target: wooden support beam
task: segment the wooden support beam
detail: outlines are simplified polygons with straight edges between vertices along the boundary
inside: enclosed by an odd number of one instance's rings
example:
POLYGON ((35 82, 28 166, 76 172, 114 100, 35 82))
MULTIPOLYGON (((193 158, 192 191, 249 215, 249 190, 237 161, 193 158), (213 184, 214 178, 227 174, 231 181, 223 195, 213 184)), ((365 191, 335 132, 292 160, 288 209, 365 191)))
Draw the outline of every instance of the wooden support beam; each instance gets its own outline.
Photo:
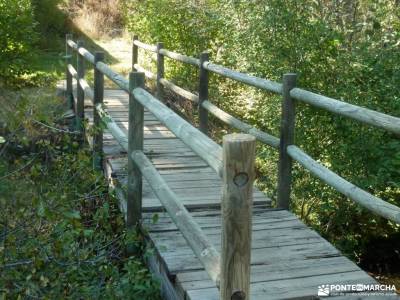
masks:
POLYGON ((159 100, 163 101, 164 95, 164 88, 160 81, 164 76, 164 57, 160 52, 160 50, 164 47, 162 42, 158 42, 157 45, 157 71, 156 90, 156 96, 159 100))
POLYGON ((98 104, 102 105, 104 97, 104 76, 96 67, 96 63, 104 60, 104 52, 95 52, 94 77, 94 86, 93 109, 94 126, 93 145, 93 165, 95 169, 102 170, 103 162, 103 132, 101 124, 101 117, 98 112, 96 108, 98 104))
POLYGON ((282 102, 281 135, 280 139, 278 171, 278 180, 277 203, 277 208, 289 209, 291 188, 292 166, 292 160, 287 151, 287 146, 294 144, 295 115, 295 103, 290 94, 290 90, 294 88, 296 84, 297 75, 293 73, 283 74, 283 80, 282 93, 283 97, 282 102))
POLYGON ((220 295, 220 300, 228 300, 235 299, 240 300, 249 299, 250 281, 250 266, 252 223, 253 185, 255 174, 254 170, 256 138, 247 134, 231 134, 223 137, 223 182, 222 217, 221 256, 220 295))
POLYGON ((203 101, 208 100, 208 88, 209 78, 207 69, 204 68, 203 64, 209 61, 209 52, 204 52, 200 54, 199 77, 199 99, 198 104, 199 124, 199 128, 204 134, 208 135, 208 112, 202 105, 203 101))
POLYGON ((70 40, 73 38, 72 34, 66 34, 66 57, 65 55, 66 61, 66 97, 68 108, 73 109, 74 109, 73 92, 73 87, 72 76, 68 68, 72 61, 72 52, 68 44, 68 40, 70 40))
MULTIPOLYGON (((127 227, 132 228, 139 224, 141 220, 142 200, 142 176, 140 170, 135 164, 130 154, 134 151, 138 150, 143 151, 144 125, 144 108, 135 98, 132 93, 129 93, 129 114, 128 137, 128 180, 127 215, 127 227)), ((129 90, 131 91, 136 88, 139 87, 143 88, 145 84, 145 77, 144 73, 132 72, 129 77, 129 90)))
MULTIPOLYGON (((76 114, 77 130, 83 132, 84 110, 84 102, 85 94, 83 89, 80 84, 77 84, 77 97, 76 114)), ((77 80, 79 83, 79 80, 84 78, 85 74, 85 65, 84 60, 80 53, 78 51, 77 56, 77 80)), ((78 48, 83 47, 84 43, 81 39, 77 43, 78 48)))
POLYGON ((135 45, 135 41, 139 40, 138 39, 138 35, 134 35, 133 37, 132 50, 132 70, 133 72, 137 72, 138 71, 135 67, 135 64, 138 64, 138 47, 139 46, 135 45))

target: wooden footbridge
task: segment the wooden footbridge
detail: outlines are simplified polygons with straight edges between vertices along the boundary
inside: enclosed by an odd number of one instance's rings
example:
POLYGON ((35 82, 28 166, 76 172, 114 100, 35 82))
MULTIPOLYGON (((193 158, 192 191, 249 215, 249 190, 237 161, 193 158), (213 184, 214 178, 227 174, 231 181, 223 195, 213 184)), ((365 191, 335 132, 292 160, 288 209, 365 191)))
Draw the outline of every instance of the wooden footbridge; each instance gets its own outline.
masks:
MULTIPOLYGON (((378 284, 373 279, 289 211, 292 160, 296 160, 317 177, 362 206, 387 219, 400 223, 400 209, 360 189, 318 163, 293 144, 295 102, 302 102, 399 134, 400 130, 400 119, 306 91, 295 87, 296 74, 284 74, 282 84, 240 73, 212 63, 205 52, 197 59, 163 49, 161 42, 156 46, 144 44, 135 37, 133 44, 133 69, 128 81, 103 62, 103 52, 89 53, 80 40, 76 43, 67 35, 67 66, 66 95, 75 113, 78 128, 84 132, 83 119, 87 119, 94 129, 88 139, 93 149, 94 166, 104 170, 119 198, 121 210, 125 214, 128 229, 141 228, 145 232, 149 247, 154 247, 154 254, 147 259, 148 266, 161 282, 162 295, 166 299, 189 299, 193 300, 220 299, 316 299, 327 294, 342 299, 352 298, 363 299, 368 284, 378 284), (209 71, 252 86, 282 95, 282 110, 281 137, 277 138, 250 126, 221 110, 208 99, 208 75, 209 71), (255 146, 256 140, 277 149, 280 153, 277 207, 272 208, 270 199, 253 186, 255 146), (199 89, 197 94, 182 89, 164 77, 164 57, 199 67, 199 89), (200 124, 200 131, 162 103, 164 89, 168 89, 185 98, 198 104, 200 124), (246 134, 225 135, 222 148, 207 136, 207 117, 209 113, 246 134), (157 54, 157 73, 153 74, 137 64, 139 47, 157 54), (157 97, 153 96, 145 90, 144 76, 157 81, 157 97), (93 90, 85 79, 85 61, 87 66, 94 69, 94 85, 93 90), (104 75, 121 89, 104 89, 104 75), (72 57, 76 53, 78 67, 72 67, 72 57), (340 293, 338 285, 348 285, 340 293), (154 222, 155 213, 159 219, 154 222)), ((376 295, 367 299, 378 299, 380 295, 376 295)))

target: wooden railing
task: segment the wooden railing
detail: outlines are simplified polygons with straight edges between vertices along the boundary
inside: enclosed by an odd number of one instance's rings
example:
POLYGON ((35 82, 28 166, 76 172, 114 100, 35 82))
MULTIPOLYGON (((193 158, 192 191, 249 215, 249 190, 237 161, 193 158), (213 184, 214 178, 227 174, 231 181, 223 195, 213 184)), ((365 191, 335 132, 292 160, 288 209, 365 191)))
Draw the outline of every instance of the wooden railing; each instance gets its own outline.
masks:
MULTIPOLYGON (((292 160, 295 160, 317 177, 347 197, 376 214, 400 224, 400 208, 384 201, 359 188, 324 166, 312 158, 294 144, 295 118, 295 102, 302 102, 360 122, 386 130, 400 136, 400 118, 392 116, 307 91, 296 86, 296 74, 283 74, 282 83, 260 78, 232 70, 220 65, 210 62, 207 53, 202 53, 198 59, 173 52, 140 42, 134 35, 133 44, 134 53, 138 53, 138 47, 158 54, 157 57, 164 56, 199 68, 199 88, 197 95, 178 86, 167 79, 155 75, 141 66, 137 62, 138 55, 133 57, 134 69, 145 73, 148 78, 156 80, 162 84, 157 84, 157 89, 166 88, 187 100, 197 103, 200 117, 200 129, 207 134, 207 118, 204 112, 208 112, 223 122, 241 131, 252 135, 259 141, 279 151, 277 207, 289 209, 292 177, 292 160), (211 72, 222 76, 263 90, 282 95, 282 113, 280 138, 273 136, 239 120, 214 105, 208 95, 208 79, 207 72, 211 72)), ((158 60, 157 67, 157 75, 160 69, 165 70, 158 60)))
POLYGON ((93 160, 96 168, 102 169, 103 133, 99 129, 102 121, 128 155, 128 172, 127 223, 128 229, 140 225, 142 208, 142 175, 146 180, 220 291, 221 299, 249 299, 251 232, 251 209, 254 174, 255 140, 280 150, 277 207, 288 210, 290 200, 292 161, 294 159, 316 176, 343 194, 376 214, 400 224, 400 208, 386 202, 357 187, 317 162, 293 144, 295 117, 294 102, 299 101, 399 134, 400 130, 400 119, 364 108, 306 91, 296 87, 296 74, 284 74, 282 83, 275 82, 241 73, 210 62, 208 53, 202 53, 198 59, 164 49, 162 42, 154 46, 140 42, 136 35, 133 40, 132 65, 134 72, 130 73, 128 80, 111 69, 104 61, 104 53, 96 52, 94 56, 83 47, 83 42, 73 42, 71 34, 66 37, 66 93, 70 106, 75 112, 78 127, 83 133, 84 115, 84 101, 85 95, 93 101, 94 132, 93 141, 93 160), (221 254, 216 250, 177 196, 170 188, 143 152, 144 107, 149 111, 221 176, 223 181, 221 254), (262 131, 230 115, 213 104, 208 95, 208 72, 214 73, 265 90, 282 95, 282 118, 280 139, 262 131), (103 104, 104 92, 104 75, 129 94, 129 123, 128 136, 124 133, 109 114, 103 104), (164 77, 164 56, 199 68, 199 89, 197 95, 176 85, 164 77), (162 103, 165 88, 189 100, 198 104, 200 126, 198 130, 162 103), (247 134, 226 135, 223 139, 223 148, 207 136, 208 120, 208 112, 227 124, 247 134), (157 74, 153 73, 138 65, 138 47, 157 53, 157 74), (157 99, 144 89, 144 76, 157 81, 157 99), (94 69, 94 85, 93 90, 85 79, 85 60, 94 69), (72 52, 77 53, 77 70, 72 64, 72 52), (238 201, 247 204, 239 208, 232 203, 233 196, 238 201), (247 245, 239 252, 232 251, 238 243, 247 245), (77 83, 77 98, 73 98, 73 78, 77 83), (227 271, 232 269, 244 271, 241 273, 227 271), (243 244, 243 237, 248 237, 248 241, 243 244))

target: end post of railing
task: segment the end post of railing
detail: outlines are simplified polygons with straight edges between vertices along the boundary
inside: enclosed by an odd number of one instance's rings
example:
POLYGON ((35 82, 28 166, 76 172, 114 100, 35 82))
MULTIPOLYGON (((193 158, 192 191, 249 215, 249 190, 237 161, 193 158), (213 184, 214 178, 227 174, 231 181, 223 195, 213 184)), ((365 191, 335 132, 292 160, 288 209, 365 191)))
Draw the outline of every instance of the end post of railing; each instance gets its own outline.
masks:
POLYGON ((102 170, 103 156, 103 132, 101 122, 101 118, 96 108, 97 105, 103 103, 104 95, 104 77, 103 73, 99 71, 96 67, 97 63, 104 61, 104 52, 95 52, 94 75, 94 88, 93 111, 93 121, 94 125, 93 144, 93 164, 94 168, 98 170, 102 170))
POLYGON ((68 44, 68 40, 72 40, 73 36, 72 34, 66 34, 66 56, 65 54, 66 62, 66 96, 68 108, 73 109, 74 109, 73 96, 73 85, 72 76, 69 71, 68 66, 72 61, 72 53, 71 49, 68 44))
MULTIPOLYGON (((81 53, 77 52, 77 98, 76 111, 77 129, 82 132, 83 132, 84 113, 84 105, 85 93, 81 85, 80 84, 80 79, 84 79, 85 73, 85 65, 84 58, 79 54, 81 53)), ((84 46, 84 42, 80 39, 77 43, 77 49, 78 49, 84 46)))
POLYGON ((163 100, 164 96, 163 84, 162 86, 161 81, 161 80, 164 76, 164 57, 160 52, 160 50, 164 47, 162 42, 158 42, 157 45, 157 71, 156 88, 157 88, 156 92, 156 96, 159 100, 163 100))
POLYGON ((221 258, 220 289, 220 300, 240 300, 249 299, 250 281, 251 244, 252 222, 253 185, 255 174, 254 170, 256 137, 246 134, 230 134, 223 137, 223 194, 221 207, 222 213, 221 258))
POLYGON ((295 118, 295 102, 290 95, 290 91, 296 86, 297 74, 293 73, 287 73, 283 75, 282 100, 282 109, 281 126, 280 141, 279 154, 278 177, 277 206, 278 208, 289 209, 292 177, 292 160, 287 151, 287 146, 294 144, 295 118))
POLYGON ((138 63, 138 47, 139 46, 135 45, 135 41, 138 40, 138 35, 133 35, 132 46, 132 72, 136 72, 137 71, 134 65, 138 63))
POLYGON ((199 96, 198 106, 199 124, 199 128, 204 134, 208 134, 208 111, 202 107, 202 102, 208 99, 208 93, 209 77, 208 70, 203 67, 203 64, 209 60, 209 52, 204 52, 200 54, 199 77, 199 88, 198 92, 199 96))
POLYGON ((132 93, 133 90, 138 87, 144 88, 145 82, 144 73, 136 72, 132 72, 129 76, 129 113, 128 136, 128 176, 127 211, 127 226, 130 230, 140 223, 142 210, 142 176, 140 170, 135 164, 131 156, 132 152, 138 150, 143 151, 144 125, 144 108, 135 98, 132 93))

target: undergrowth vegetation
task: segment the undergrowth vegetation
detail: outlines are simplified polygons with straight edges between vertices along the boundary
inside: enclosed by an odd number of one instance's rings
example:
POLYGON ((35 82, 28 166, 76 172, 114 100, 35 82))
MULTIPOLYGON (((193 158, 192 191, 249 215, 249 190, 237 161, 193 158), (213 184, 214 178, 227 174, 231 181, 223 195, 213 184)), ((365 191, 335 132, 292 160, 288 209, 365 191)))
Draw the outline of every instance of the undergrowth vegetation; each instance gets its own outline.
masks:
POLYGON ((0 298, 8 299, 158 299, 158 284, 146 268, 143 260, 150 252, 144 248, 141 235, 126 231, 123 218, 119 210, 116 198, 108 193, 107 184, 102 173, 92 170, 92 157, 90 151, 80 144, 78 137, 62 117, 63 107, 54 90, 40 89, 25 89, 18 92, 0 92, 0 103, 2 110, 0 114, 0 271, 0 298), (127 244, 138 251, 133 257, 126 254, 127 244))
POLYGON ((29 86, 42 86, 54 83, 60 76, 63 67, 61 63, 63 58, 62 49, 62 37, 64 33, 66 19, 59 7, 62 1, 50 0, 23 0, 19 1, 11 0, 0 0, 0 42, 2 46, 0 48, 0 87, 5 86, 8 88, 21 88, 29 86))
MULTIPOLYGON (((400 53, 398 49, 400 42, 400 7, 398 1, 388 0, 332 1, 229 1, 137 0, 133 1, 123 1, 126 23, 131 32, 138 34, 141 40, 148 43, 164 42, 165 48, 196 57, 203 51, 208 50, 211 54, 211 60, 231 68, 265 78, 280 81, 284 72, 298 72, 298 85, 303 88, 396 116, 400 116, 400 95, 398 89, 400 74, 400 53)), ((360 187, 393 204, 400 206, 400 140, 392 134, 298 103, 296 117, 296 144, 326 166, 360 187)), ((377 238, 389 241, 382 247, 395 256, 395 248, 390 249, 389 242, 399 231, 399 225, 387 221, 368 212, 313 177, 300 166, 295 164, 292 209, 348 255, 360 262, 366 257, 381 256, 370 251, 377 238)), ((265 131, 279 137, 281 100, 278 96, 267 93, 212 75, 210 86, 210 99, 223 109, 265 131)), ((274 200, 276 196, 277 162, 277 152, 266 146, 258 145, 258 183, 274 200)), ((166 77, 191 90, 197 90, 197 71, 192 67, 166 59, 166 77)), ((387 262, 372 262, 379 271, 389 267, 393 273, 400 270, 387 262)), ((214 132, 217 136, 232 130, 225 128, 214 132)), ((215 128, 223 125, 214 120, 215 128)), ((146 56, 140 54, 143 65, 146 56)))
POLYGON ((145 248, 142 235, 138 232, 127 231, 115 197, 108 189, 108 184, 102 173, 93 170, 92 154, 74 129, 74 121, 65 118, 66 105, 56 95, 54 86, 65 70, 64 49, 64 35, 69 29, 65 13, 67 1, 59 0, 0 0, 0 107, 0 299, 159 299, 159 284, 149 272, 144 263, 146 256, 151 254, 151 249, 145 248), (134 255, 127 253, 127 249, 135 249, 134 255))

